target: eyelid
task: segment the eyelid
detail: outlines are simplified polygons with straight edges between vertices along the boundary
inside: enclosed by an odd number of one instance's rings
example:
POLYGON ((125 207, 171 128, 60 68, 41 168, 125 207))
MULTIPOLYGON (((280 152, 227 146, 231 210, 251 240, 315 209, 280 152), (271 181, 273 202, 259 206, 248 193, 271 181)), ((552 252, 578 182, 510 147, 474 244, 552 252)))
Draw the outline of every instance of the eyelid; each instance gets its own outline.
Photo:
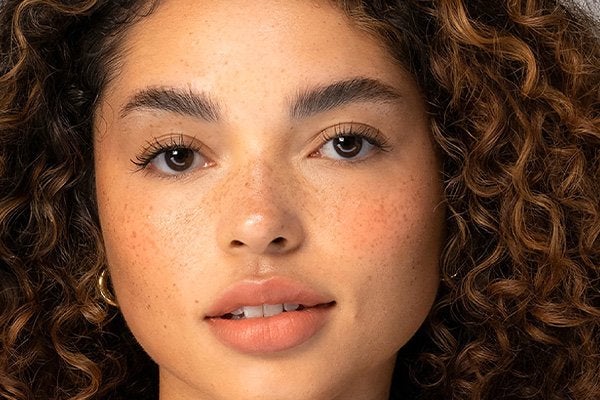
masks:
POLYGON ((206 159, 206 163, 209 167, 215 164, 211 157, 206 154, 211 152, 206 146, 196 139, 179 133, 169 133, 171 134, 162 135, 146 142, 146 143, 138 152, 134 159, 129 160, 137 167, 134 172, 144 171, 147 173, 152 173, 159 177, 173 179, 184 177, 203 167, 195 168, 176 174, 165 174, 158 172, 150 171, 152 161, 161 154, 167 151, 179 148, 189 149, 197 153, 202 157, 206 159))
MULTIPOLYGON (((318 133, 319 141, 318 148, 310 153, 309 157, 319 157, 317 154, 328 142, 338 137, 345 136, 357 136, 365 139, 374 145, 379 152, 388 152, 392 150, 389 140, 379 129, 367 124, 352 121, 350 122, 343 122, 327 127, 318 133)), ((360 162, 370 158, 370 156, 362 159, 332 160, 348 164, 360 162)))

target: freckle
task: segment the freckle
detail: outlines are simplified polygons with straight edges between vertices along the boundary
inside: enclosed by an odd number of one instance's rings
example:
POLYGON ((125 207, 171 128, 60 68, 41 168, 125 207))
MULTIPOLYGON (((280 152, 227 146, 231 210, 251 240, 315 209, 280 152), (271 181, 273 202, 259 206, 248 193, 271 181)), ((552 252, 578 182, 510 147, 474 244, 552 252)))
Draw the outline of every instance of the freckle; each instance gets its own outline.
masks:
POLYGON ((196 299, 195 302, 195 304, 199 304, 199 300, 196 299))
POLYGON ((136 231, 132 231, 132 237, 135 238, 137 237, 137 232, 136 231))
POLYGON ((163 326, 164 329, 167 329, 167 327, 165 323, 163 326))

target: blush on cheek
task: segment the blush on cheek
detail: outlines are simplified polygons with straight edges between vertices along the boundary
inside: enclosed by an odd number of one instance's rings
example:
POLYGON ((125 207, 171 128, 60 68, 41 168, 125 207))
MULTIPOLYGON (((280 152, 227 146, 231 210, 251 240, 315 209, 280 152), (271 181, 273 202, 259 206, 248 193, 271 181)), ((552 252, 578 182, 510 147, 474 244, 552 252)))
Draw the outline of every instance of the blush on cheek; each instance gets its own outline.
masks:
POLYGON ((371 193, 362 193, 354 196, 358 201, 339 205, 337 211, 338 229, 344 236, 344 243, 351 249, 359 249, 388 252, 393 251, 394 248, 403 247, 417 251, 424 250, 421 246, 428 247, 437 247, 440 239, 436 232, 440 230, 442 222, 440 210, 436 210, 436 202, 420 195, 421 191, 417 188, 396 187, 393 194, 388 194, 375 196, 371 193))
POLYGON ((352 297, 360 300, 355 306, 355 321, 371 321, 363 329, 374 329, 380 332, 370 332, 375 336, 382 335, 385 326, 392 336, 387 338, 400 347, 411 336, 426 316, 437 291, 438 279, 438 265, 442 242, 443 209, 435 209, 439 199, 420 195, 422 191, 418 186, 404 185, 382 193, 361 193, 351 197, 362 200, 337 206, 338 222, 335 226, 336 237, 330 246, 338 251, 337 265, 349 268, 345 271, 336 271, 347 287, 353 287, 357 290, 352 297))

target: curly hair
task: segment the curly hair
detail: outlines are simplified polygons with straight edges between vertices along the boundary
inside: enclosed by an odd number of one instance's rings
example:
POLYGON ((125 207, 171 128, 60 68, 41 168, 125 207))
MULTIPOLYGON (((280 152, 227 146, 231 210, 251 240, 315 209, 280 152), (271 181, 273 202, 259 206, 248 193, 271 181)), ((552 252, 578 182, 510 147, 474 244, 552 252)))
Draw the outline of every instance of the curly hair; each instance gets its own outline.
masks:
MULTIPOLYGON (((332 0, 360 28, 377 37, 401 66, 415 77, 426 99, 431 119, 431 129, 443 162, 443 182, 447 211, 446 244, 441 260, 442 286, 426 324, 399 353, 392 392, 400 398, 447 399, 565 399, 591 400, 600 398, 600 107, 600 27, 598 21, 576 5, 559 0, 507 0, 495 2, 479 0, 332 0)), ((139 347, 119 313, 106 308, 95 284, 105 261, 95 202, 92 135, 92 118, 103 89, 118 69, 121 40, 129 27, 153 11, 155 3, 136 0, 7 0, 0 3, 0 393, 2 399, 141 399, 157 397, 157 368, 139 347)))
POLYGON ((95 283, 104 261, 103 247, 96 210, 93 184, 92 117, 94 105, 108 77, 103 71, 117 62, 115 48, 124 29, 150 10, 132 2, 60 1, 42 1, 3 2, 0 17, 1 34, 0 123, 0 283, 0 348, 0 397, 6 399, 46 399, 137 398, 139 393, 147 392, 145 379, 127 379, 127 385, 118 385, 134 370, 127 365, 148 363, 120 318, 110 315, 100 299, 95 283), (124 354, 141 355, 128 359, 124 354))
POLYGON ((567 7, 553 1, 508 1, 495 5, 478 1, 443 1, 427 11, 438 21, 431 36, 430 70, 438 88, 430 96, 434 134, 444 153, 445 193, 449 212, 447 244, 442 261, 447 283, 431 315, 429 332, 437 351, 424 355, 427 382, 439 398, 474 399, 600 399, 600 178, 600 50, 598 25, 574 6, 567 7))

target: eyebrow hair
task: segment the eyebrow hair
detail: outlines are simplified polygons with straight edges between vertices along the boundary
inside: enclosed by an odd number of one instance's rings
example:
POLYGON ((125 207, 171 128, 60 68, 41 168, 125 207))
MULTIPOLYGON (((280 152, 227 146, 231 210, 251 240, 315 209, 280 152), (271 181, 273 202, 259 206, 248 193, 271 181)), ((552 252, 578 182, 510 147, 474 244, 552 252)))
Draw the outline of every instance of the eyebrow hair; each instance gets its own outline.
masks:
POLYGON ((190 89, 182 89, 171 87, 164 87, 163 86, 146 88, 134 94, 121 110, 120 114, 121 118, 136 110, 162 110, 188 116, 196 117, 211 122, 215 122, 219 120, 220 110, 219 104, 211 100, 209 96, 201 92, 195 92, 190 89))
POLYGON ((385 103, 396 102, 402 99, 402 95, 393 87, 378 80, 370 78, 359 77, 337 82, 328 85, 302 91, 298 93, 291 103, 290 114, 292 118, 298 119, 305 118, 336 108, 355 102, 372 101, 385 103))
MULTIPOLYGON (((336 82, 326 85, 299 91, 290 104, 290 116, 294 119, 302 119, 352 103, 369 101, 386 103, 399 101, 403 97, 395 88, 376 79, 359 77, 336 82)), ((198 118, 211 122, 217 122, 220 118, 221 111, 218 103, 214 101, 205 92, 196 92, 191 89, 158 86, 145 88, 135 93, 122 108, 120 113, 121 119, 136 110, 161 110, 198 118)))

